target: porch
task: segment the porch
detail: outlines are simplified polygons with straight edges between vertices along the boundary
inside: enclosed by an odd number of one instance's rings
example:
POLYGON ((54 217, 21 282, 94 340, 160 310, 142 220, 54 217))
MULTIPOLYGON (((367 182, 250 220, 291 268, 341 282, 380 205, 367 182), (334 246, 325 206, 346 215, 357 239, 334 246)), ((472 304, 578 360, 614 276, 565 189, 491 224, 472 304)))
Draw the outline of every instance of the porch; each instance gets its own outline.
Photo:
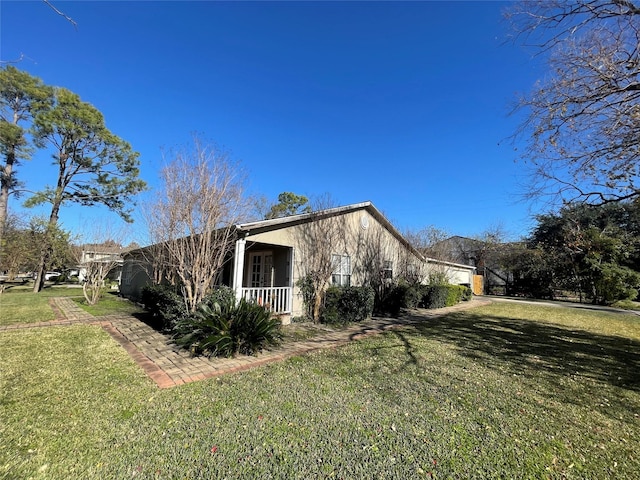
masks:
POLYGON ((232 277, 232 285, 238 299, 243 298, 263 306, 277 315, 288 315, 292 314, 293 278, 293 248, 289 247, 257 242, 247 242, 244 238, 236 241, 232 277))

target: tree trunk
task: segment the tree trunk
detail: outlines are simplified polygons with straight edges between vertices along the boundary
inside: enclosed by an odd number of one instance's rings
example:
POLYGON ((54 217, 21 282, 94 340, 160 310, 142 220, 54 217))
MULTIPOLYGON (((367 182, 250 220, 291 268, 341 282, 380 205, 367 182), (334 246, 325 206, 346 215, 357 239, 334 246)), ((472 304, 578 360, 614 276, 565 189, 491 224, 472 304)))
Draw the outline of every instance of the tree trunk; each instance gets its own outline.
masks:
POLYGON ((44 243, 34 283, 33 292, 38 293, 44 288, 45 276, 51 256, 53 247, 51 237, 54 228, 57 224, 59 211, 61 204, 61 200, 56 200, 53 204, 52 209, 44 238, 44 243))
POLYGON ((7 220, 8 210, 8 200, 10 193, 11 180, 13 167, 15 160, 15 153, 12 147, 10 148, 6 155, 6 164, 2 167, 2 171, 0 173, 0 246, 2 245, 2 241, 7 220))

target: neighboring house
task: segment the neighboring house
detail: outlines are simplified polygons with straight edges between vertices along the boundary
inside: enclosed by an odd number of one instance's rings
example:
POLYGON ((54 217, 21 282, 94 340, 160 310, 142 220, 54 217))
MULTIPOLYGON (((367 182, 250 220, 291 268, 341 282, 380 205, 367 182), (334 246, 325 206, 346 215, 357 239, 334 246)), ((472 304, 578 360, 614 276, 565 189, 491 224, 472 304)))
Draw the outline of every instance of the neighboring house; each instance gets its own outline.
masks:
POLYGON ((77 267, 77 273, 79 281, 82 282, 85 280, 87 271, 87 264, 95 262, 99 262, 114 265, 107 278, 120 283, 124 261, 122 255, 127 250, 118 245, 106 244, 86 244, 81 247, 80 261, 77 267))
MULTIPOLYGON (((292 317, 304 315, 305 309, 297 284, 309 271, 320 249, 329 247, 334 268, 330 283, 337 285, 366 285, 373 274, 383 281, 389 281, 400 276, 410 275, 423 282, 427 279, 430 271, 435 269, 445 273, 451 283, 471 286, 475 269, 469 266, 426 258, 414 248, 370 202, 356 204, 305 214, 235 225, 235 243, 231 256, 219 278, 219 283, 234 288, 237 298, 247 298, 267 306, 281 316, 284 324, 292 317), (327 241, 320 241, 323 231, 326 235, 327 241)), ((139 297, 142 288, 151 283, 149 247, 131 251, 125 255, 124 268, 120 291, 124 296, 139 297)))
MULTIPOLYGON (((500 257, 513 244, 485 242, 481 240, 458 236, 454 236, 437 243, 433 248, 437 251, 439 257, 454 262, 476 267, 477 275, 482 277, 483 293, 488 294, 505 294, 513 282, 512 274, 504 270, 500 264, 500 257)), ((482 292, 473 291, 478 294, 482 292)))

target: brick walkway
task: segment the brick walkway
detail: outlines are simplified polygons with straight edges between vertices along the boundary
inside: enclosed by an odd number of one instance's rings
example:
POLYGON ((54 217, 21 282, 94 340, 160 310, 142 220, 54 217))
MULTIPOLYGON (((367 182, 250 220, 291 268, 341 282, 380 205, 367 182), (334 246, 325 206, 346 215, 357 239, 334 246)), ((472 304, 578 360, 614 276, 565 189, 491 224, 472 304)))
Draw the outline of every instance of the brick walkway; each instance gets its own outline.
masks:
POLYGON ((425 318, 440 316, 450 311, 470 308, 490 302, 476 299, 448 308, 420 312, 420 316, 415 316, 400 318, 374 318, 368 321, 343 330, 336 331, 326 330, 308 340, 288 343, 271 351, 266 351, 256 356, 239 355, 234 358, 217 358, 191 357, 189 353, 173 344, 170 339, 134 317, 125 315, 94 317, 83 310, 70 298, 60 297, 51 299, 51 305, 58 318, 53 321, 5 326, 0 327, 0 331, 68 325, 83 323, 99 325, 115 339, 129 354, 132 358, 160 388, 167 388, 191 382, 249 369, 320 349, 333 348, 369 335, 377 334, 389 329, 412 324, 425 318))

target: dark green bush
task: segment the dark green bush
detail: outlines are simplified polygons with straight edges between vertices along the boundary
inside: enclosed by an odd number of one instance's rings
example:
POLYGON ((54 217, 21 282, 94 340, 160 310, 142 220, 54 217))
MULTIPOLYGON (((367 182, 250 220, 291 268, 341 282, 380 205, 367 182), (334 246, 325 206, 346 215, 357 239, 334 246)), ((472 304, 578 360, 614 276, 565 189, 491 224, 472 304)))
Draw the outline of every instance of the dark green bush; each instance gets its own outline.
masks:
POLYGON ((470 288, 462 285, 430 285, 423 287, 424 293, 421 306, 428 309, 441 308, 455 305, 463 301, 471 300, 472 292, 470 288))
POLYGON ((449 290, 447 285, 429 285, 424 288, 424 293, 422 298, 421 305, 423 308, 432 309, 442 308, 447 306, 447 301, 449 290))
POLYGON ((196 313, 177 322, 174 335, 177 344, 190 350, 193 355, 218 356, 230 357, 237 353, 251 355, 261 351, 266 347, 277 344, 281 338, 280 321, 262 306, 242 299, 237 305, 234 297, 225 296, 222 301, 209 304, 203 302, 198 308, 196 313))
POLYGON ((405 293, 405 308, 416 308, 420 306, 426 287, 425 285, 411 285, 405 293))
POLYGON ((229 287, 225 286, 216 286, 202 301, 202 303, 211 306, 216 303, 225 304, 231 302, 235 302, 235 293, 233 289, 229 287))
POLYGON ((462 301, 469 301, 471 300, 473 296, 473 292, 471 288, 467 286, 461 286, 463 289, 462 297, 462 301))
POLYGON ((323 310, 321 314, 321 322, 323 323, 343 325, 353 323, 360 322, 368 318, 372 315, 374 305, 375 293, 371 287, 366 286, 364 287, 330 287, 325 294, 325 301, 323 310))
POLYGON ((375 295, 374 307, 374 311, 380 314, 385 314, 394 316, 398 315, 405 302, 405 294, 408 287, 404 284, 397 284, 383 290, 382 292, 375 295))
POLYGON ((423 293, 424 286, 404 283, 398 283, 387 289, 385 291, 378 300, 374 310, 381 314, 387 314, 397 316, 400 312, 402 308, 415 308, 420 306, 423 293))
POLYGON ((164 285, 155 284, 143 287, 141 294, 141 302, 146 310, 151 314, 153 322, 152 326, 160 330, 165 331, 172 330, 178 321, 189 315, 188 310, 181 295, 176 292, 175 287, 164 285))

